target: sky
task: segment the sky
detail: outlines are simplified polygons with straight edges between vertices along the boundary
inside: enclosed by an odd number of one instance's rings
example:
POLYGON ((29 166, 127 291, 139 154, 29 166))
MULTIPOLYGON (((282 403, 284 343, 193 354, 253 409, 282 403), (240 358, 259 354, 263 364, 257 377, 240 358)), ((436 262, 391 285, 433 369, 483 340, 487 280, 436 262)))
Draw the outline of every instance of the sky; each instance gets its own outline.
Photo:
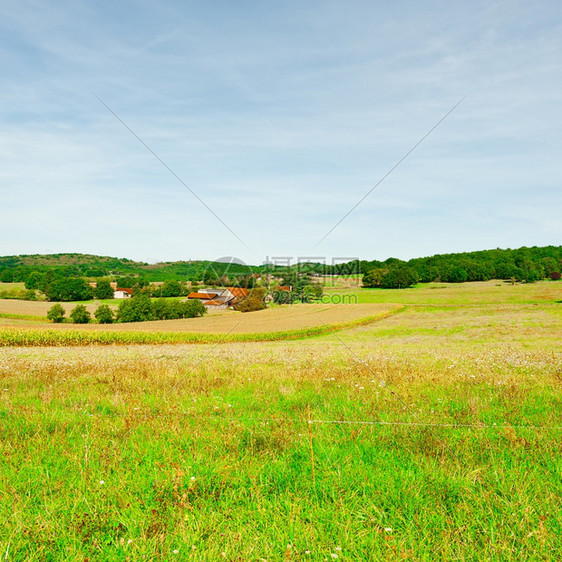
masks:
POLYGON ((350 259, 413 258, 441 253, 562 244, 562 2, 518 2, 298 1, 49 1, 3 0, 0 6, 0 255, 75 252, 123 257, 148 262, 235 257, 247 263, 315 258, 328 263, 350 259), (346 217, 347 213, 372 189, 371 193, 346 217))

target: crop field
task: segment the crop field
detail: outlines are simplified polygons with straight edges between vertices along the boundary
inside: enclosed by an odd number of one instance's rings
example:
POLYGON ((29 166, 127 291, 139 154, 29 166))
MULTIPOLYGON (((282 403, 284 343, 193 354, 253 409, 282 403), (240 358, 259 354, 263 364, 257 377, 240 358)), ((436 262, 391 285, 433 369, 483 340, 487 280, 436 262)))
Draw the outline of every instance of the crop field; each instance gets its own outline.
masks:
POLYGON ((562 314, 562 286, 548 282, 531 285, 466 284, 398 291, 356 290, 359 300, 371 299, 375 304, 344 305, 361 311, 361 316, 331 316, 317 305, 273 309, 259 313, 223 315, 195 320, 227 332, 235 318, 245 318, 252 332, 271 329, 272 317, 285 328, 309 326, 314 314, 323 322, 342 322, 381 312, 378 320, 305 339, 286 341, 51 347, 0 347, 0 555, 7 560, 480 560, 559 560, 562 549, 562 314), (381 300, 386 295, 386 303, 405 303, 398 313, 381 300))
MULTIPOLYGON (((10 316, 14 315, 24 317, 29 316, 42 319, 48 322, 46 318, 47 313, 54 303, 43 301, 29 301, 10 299, 0 299, 0 317, 3 315, 10 316)), ((70 301, 65 303, 61 303, 67 314, 78 304, 70 301)), ((91 301, 85 305, 88 310, 93 313, 96 309, 99 303, 91 301)))

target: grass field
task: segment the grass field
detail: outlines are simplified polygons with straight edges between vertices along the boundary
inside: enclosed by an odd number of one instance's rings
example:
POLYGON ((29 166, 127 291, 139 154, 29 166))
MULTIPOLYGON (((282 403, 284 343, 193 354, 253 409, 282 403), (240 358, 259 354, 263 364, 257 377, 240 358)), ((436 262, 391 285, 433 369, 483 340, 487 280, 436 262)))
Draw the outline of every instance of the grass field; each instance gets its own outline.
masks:
POLYGON ((544 281, 531 284, 512 284, 502 281, 494 280, 486 282, 476 282, 464 283, 460 285, 448 283, 433 283, 421 284, 414 288, 406 289, 354 289, 326 288, 326 301, 332 296, 337 303, 346 296, 356 298, 358 303, 384 303, 393 302, 405 304, 426 306, 435 304, 448 305, 454 305, 507 304, 562 302, 562 282, 544 281))
MULTIPOLYGON (((520 286, 482 284, 393 292, 387 302, 408 302, 403 310, 373 323, 298 341, 188 345, 136 345, 81 347, 6 347, 0 349, 0 531, 0 554, 7 560, 536 560, 559 560, 562 549, 562 352, 561 299, 555 284, 520 286)), ((244 315, 263 329, 266 316, 244 315)), ((287 308, 286 323, 299 308, 287 308)), ((195 320, 219 322, 220 317, 195 320)))

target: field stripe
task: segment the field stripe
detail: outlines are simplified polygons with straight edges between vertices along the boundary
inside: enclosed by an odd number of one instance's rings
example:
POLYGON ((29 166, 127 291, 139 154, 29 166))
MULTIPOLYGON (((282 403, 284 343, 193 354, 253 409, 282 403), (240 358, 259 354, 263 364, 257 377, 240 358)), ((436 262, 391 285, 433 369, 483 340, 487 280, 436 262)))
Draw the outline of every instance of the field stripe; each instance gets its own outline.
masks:
POLYGON ((398 305, 389 311, 351 321, 293 330, 257 333, 231 333, 226 335, 218 333, 174 332, 109 331, 96 331, 70 330, 7 328, 0 329, 0 347, 45 347, 68 346, 150 344, 199 343, 203 344, 212 343, 254 342, 304 339, 365 325, 381 320, 404 309, 404 305, 398 305))

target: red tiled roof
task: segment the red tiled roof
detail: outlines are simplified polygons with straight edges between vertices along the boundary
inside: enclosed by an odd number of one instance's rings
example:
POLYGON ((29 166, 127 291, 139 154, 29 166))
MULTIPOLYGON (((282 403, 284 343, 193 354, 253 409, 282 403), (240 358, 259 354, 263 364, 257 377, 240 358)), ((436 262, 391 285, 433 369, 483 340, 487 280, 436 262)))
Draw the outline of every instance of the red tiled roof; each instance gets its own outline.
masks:
POLYGON ((117 287, 115 290, 115 291, 119 291, 124 292, 128 294, 133 294, 133 290, 130 288, 121 288, 117 287))
POLYGON ((202 293, 193 292, 189 294, 187 298, 190 299, 212 300, 216 295, 212 294, 202 293))
POLYGON ((210 306, 208 305, 217 306, 225 305, 225 302, 219 302, 214 300, 210 300, 206 302, 205 301, 205 306, 210 306))
POLYGON ((238 298, 242 298, 248 296, 249 292, 249 290, 244 288, 234 287, 227 287, 228 290, 232 293, 234 297, 238 298))

